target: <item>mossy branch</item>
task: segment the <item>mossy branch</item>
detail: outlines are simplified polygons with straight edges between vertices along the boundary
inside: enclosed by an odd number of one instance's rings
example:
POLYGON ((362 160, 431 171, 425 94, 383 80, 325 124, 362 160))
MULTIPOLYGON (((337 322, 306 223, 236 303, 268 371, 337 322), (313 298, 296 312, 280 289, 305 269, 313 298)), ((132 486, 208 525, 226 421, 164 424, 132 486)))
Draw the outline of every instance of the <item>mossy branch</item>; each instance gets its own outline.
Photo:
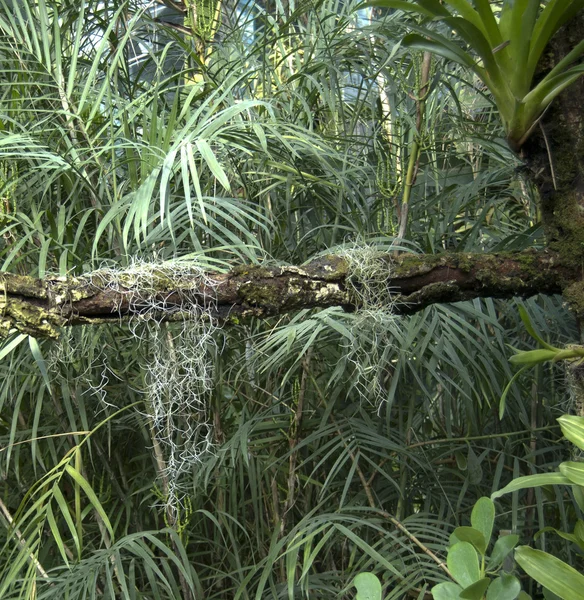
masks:
MULTIPOLYGON (((348 310, 359 309, 363 296, 358 290, 367 287, 368 281, 352 272, 350 254, 326 255, 304 266, 240 266, 227 273, 201 275, 201 269, 194 263, 192 269, 183 260, 179 272, 163 263, 148 265, 148 289, 139 289, 144 276, 137 277, 134 271, 107 272, 99 271, 80 277, 49 277, 41 279, 0 272, 0 335, 6 336, 14 330, 42 337, 58 337, 60 327, 68 325, 103 323, 131 316, 169 320, 188 319, 188 303, 208 309, 209 317, 233 321, 250 316, 266 316, 315 307, 341 306, 348 310), (151 307, 144 313, 144 305, 151 307)), ((447 303, 482 297, 530 296, 538 293, 557 294, 583 277, 571 267, 564 267, 554 253, 533 252, 491 254, 449 253, 438 255, 421 255, 407 254, 397 257, 387 254, 373 253, 376 286, 386 273, 387 302, 395 314, 412 314, 434 303, 447 303)))

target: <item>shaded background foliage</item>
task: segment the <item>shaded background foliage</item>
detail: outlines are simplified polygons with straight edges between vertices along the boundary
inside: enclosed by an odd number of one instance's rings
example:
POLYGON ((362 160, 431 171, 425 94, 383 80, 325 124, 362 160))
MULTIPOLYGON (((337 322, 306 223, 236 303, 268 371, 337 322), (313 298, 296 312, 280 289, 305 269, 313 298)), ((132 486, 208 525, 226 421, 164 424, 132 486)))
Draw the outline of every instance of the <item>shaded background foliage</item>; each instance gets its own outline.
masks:
MULTIPOLYGON (((415 595, 446 576, 425 549, 443 556, 452 527, 466 522, 472 504, 518 475, 546 471, 566 456, 554 418, 572 406, 559 367, 541 366, 520 378, 510 390, 505 418, 498 419, 498 402, 512 374, 508 348, 532 345, 516 312, 521 303, 543 335, 557 345, 577 339, 576 326, 558 298, 539 297, 526 301, 483 300, 435 307, 398 320, 373 301, 365 314, 329 309, 233 324, 216 333, 216 345, 185 348, 211 358, 213 387, 202 411, 179 418, 211 423, 212 448, 181 477, 182 503, 166 510, 164 448, 158 452, 147 394, 153 340, 141 325, 123 323, 65 331, 60 342, 40 342, 15 334, 1 349, 0 431, 3 517, 0 592, 1 598, 352 598, 352 576, 366 569, 380 573, 390 599, 415 595), (397 529, 388 514, 404 525, 397 529)), ((203 55, 176 13, 129 3, 87 1, 0 2, 0 269, 43 277, 46 273, 72 274, 187 256, 210 272, 265 260, 298 264, 332 248, 356 256, 374 270, 375 252, 396 248, 410 252, 519 250, 543 244, 535 197, 514 155, 507 149, 490 99, 470 73, 434 58, 423 102, 422 55, 400 47, 404 15, 354 10, 354 4, 329 1, 223 4, 221 25, 203 55), (405 237, 396 240, 414 139, 420 148, 405 237), (384 39, 370 25, 372 19, 383 21, 384 39)), ((546 525, 566 528, 579 508, 562 492, 536 490, 500 499, 496 528, 516 530, 526 540, 546 525)), ((537 545, 578 561, 568 543, 542 534, 537 545)), ((170 324, 164 330, 178 344, 181 324, 170 324)))

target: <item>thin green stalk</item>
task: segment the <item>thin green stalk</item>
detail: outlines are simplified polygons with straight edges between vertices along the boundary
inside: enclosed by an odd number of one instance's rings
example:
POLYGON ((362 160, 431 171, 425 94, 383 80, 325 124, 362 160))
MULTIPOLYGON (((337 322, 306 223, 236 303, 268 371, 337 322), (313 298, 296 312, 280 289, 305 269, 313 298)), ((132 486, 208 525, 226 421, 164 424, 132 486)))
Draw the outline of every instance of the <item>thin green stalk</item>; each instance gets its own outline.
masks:
MULTIPOLYGON (((400 494, 396 511, 396 517, 399 521, 404 518, 405 512, 406 490, 408 478, 408 463, 407 458, 405 455, 400 462, 400 484, 399 486, 400 494)), ((413 393, 411 393, 408 403, 408 411, 406 425, 406 444, 409 445, 411 438, 412 426, 415 407, 415 397, 413 393)))
POLYGON ((407 449, 412 449, 418 447, 448 443, 465 443, 471 441, 493 439, 511 437, 517 435, 529 434, 540 431, 547 431, 555 429, 559 429, 559 425, 549 425, 533 429, 526 429, 513 432, 492 434, 480 436, 469 436, 458 438, 443 438, 435 440, 431 440, 415 443, 407 446, 407 449))
POLYGON ((422 132, 425 120, 425 115, 426 101, 429 91, 429 83, 432 60, 432 54, 429 52, 424 52, 422 63, 420 86, 416 103, 416 110, 417 114, 416 125, 416 129, 414 133, 414 139, 411 146, 410 154, 400 209, 399 220, 398 240, 403 240, 406 234, 408 222, 409 209, 412 189, 417 177, 421 154, 421 146, 422 132))

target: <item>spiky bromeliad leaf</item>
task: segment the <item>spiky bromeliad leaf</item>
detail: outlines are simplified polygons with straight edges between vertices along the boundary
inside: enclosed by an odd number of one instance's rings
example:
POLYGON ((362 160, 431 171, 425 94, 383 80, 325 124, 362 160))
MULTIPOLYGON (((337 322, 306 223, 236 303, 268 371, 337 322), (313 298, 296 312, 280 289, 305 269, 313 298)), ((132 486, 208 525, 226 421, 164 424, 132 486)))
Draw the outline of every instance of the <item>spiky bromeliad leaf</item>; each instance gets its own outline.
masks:
POLYGON ((580 43, 545 76, 537 85, 533 86, 535 70, 543 51, 558 29, 584 7, 584 0, 552 0, 540 11, 540 0, 505 1, 497 23, 488 2, 481 0, 473 5, 466 0, 446 0, 451 12, 436 0, 417 0, 413 3, 391 0, 375 0, 361 5, 393 8, 443 21, 455 31, 480 60, 475 60, 472 55, 429 27, 410 24, 410 28, 416 30, 419 35, 411 34, 404 38, 404 44, 409 47, 432 52, 471 68, 490 90, 501 116, 511 149, 518 150, 530 134, 538 119, 556 96, 584 73, 583 66, 570 67, 584 52, 584 42, 580 43))

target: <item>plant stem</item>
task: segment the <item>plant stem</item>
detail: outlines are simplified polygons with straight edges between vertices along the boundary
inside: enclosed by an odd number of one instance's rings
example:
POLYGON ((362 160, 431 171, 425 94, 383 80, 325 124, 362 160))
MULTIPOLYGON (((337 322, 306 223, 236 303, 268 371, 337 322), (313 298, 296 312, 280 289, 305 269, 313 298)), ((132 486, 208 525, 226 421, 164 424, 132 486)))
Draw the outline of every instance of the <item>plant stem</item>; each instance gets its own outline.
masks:
POLYGON ((407 446, 407 450, 418 447, 448 443, 459 442, 461 443, 471 441, 491 439, 509 437, 541 431, 548 431, 554 429, 558 429, 560 425, 550 425, 532 429, 527 429, 514 432, 492 434, 480 436, 472 436, 457 438, 444 438, 419 442, 407 446))
POLYGON ((416 103, 416 129, 414 133, 414 138, 411 147, 399 216, 399 221, 398 240, 403 240, 406 234, 408 221, 410 199, 412 189, 417 177, 421 153, 421 145, 422 131, 424 123, 425 106, 429 88, 429 80, 432 61, 432 54, 429 52, 424 52, 422 62, 420 86, 416 103))
MULTIPOLYGON (((13 532, 16 537, 21 548, 26 549, 29 545, 19 529, 14 526, 14 520, 11 514, 0 497, 0 510, 8 525, 6 529, 10 532, 13 532)), ((32 550, 28 551, 27 552, 29 559, 34 566, 38 574, 43 578, 48 580, 49 576, 47 572, 43 567, 32 550)))

